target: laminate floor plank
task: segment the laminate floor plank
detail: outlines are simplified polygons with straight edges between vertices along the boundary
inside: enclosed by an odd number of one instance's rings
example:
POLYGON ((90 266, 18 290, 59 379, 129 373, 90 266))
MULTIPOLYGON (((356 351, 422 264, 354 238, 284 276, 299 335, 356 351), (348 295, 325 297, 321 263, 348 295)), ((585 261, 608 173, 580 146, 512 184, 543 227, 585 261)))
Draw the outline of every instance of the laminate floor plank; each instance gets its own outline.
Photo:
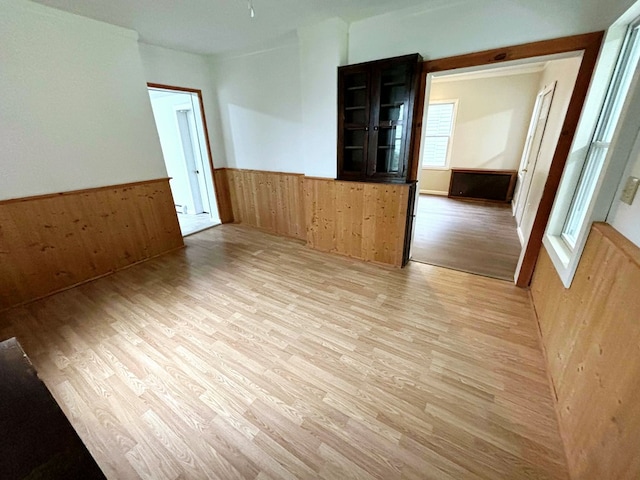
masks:
POLYGON ((510 204, 456 199, 443 196, 420 194, 416 214, 414 239, 410 258, 415 261, 504 280, 513 281, 515 271, 521 251, 521 246, 517 235, 516 226, 510 204))
POLYGON ((352 480, 394 479, 475 480, 568 479, 566 464, 528 292, 502 281, 415 262, 404 269, 392 269, 312 250, 299 241, 281 238, 236 225, 224 225, 185 238, 187 247, 84 285, 0 314, 0 332, 5 336, 17 336, 40 375, 107 476, 114 479, 301 479, 352 480))

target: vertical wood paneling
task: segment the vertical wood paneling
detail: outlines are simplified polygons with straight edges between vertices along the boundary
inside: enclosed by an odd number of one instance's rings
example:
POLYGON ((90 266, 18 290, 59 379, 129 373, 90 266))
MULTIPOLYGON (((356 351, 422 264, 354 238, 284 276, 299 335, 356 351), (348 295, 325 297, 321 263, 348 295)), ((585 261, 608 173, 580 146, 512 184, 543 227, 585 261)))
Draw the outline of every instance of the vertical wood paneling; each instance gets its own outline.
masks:
POLYGON ((0 309, 28 301, 108 273, 183 245, 168 179, 0 202, 0 309))
POLYGON ((306 240, 306 230, 303 203, 302 186, 303 175, 247 170, 226 169, 226 173, 234 221, 286 236, 306 240))
POLYGON ((304 177, 305 205, 307 221, 307 237, 308 245, 319 250, 328 251, 366 260, 400 266, 402 262, 402 253, 409 192, 409 185, 404 185, 346 182, 304 177))
POLYGON ((213 170, 213 176, 219 215, 222 223, 230 223, 234 221, 232 204, 227 171, 227 169, 217 169, 213 170))
POLYGON ((233 221, 278 234, 304 240, 312 248, 385 264, 401 266, 409 190, 409 185, 353 182, 309 177, 299 174, 247 170, 223 169, 216 171, 221 184, 226 180, 233 221))
POLYGON ((545 250, 541 251, 532 285, 532 294, 539 322, 551 377, 557 394, 557 409, 572 477, 580 480, 619 479, 640 479, 640 404, 637 399, 640 388, 640 296, 637 289, 640 284, 640 250, 607 224, 594 224, 574 279, 570 289, 564 288, 545 250))

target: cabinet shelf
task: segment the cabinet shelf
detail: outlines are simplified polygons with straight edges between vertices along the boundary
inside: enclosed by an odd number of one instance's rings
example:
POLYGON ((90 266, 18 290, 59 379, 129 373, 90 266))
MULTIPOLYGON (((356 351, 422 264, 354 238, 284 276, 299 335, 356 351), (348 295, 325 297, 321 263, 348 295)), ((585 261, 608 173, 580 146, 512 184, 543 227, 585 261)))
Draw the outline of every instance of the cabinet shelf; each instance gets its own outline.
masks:
POLYGON ((394 120, 393 121, 387 120, 385 121, 380 121, 379 124, 379 128, 392 128, 396 127, 401 126, 404 124, 402 121, 398 121, 394 120))
POLYGON ((413 156, 412 127, 417 110, 416 98, 420 76, 422 58, 417 54, 404 56, 342 67, 338 68, 338 179, 371 182, 382 182, 405 183, 411 172, 410 160, 413 156))

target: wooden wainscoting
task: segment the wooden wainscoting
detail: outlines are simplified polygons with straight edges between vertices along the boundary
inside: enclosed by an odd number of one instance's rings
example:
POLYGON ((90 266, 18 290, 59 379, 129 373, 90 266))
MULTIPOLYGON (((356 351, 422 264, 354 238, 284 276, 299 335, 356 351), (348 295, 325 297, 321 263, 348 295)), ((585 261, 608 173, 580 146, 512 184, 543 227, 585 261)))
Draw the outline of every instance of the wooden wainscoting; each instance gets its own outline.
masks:
POLYGON ((410 185, 406 184, 384 184, 338 181, 316 178, 304 177, 304 190, 307 225, 307 242, 310 247, 320 250, 337 253, 365 260, 397 266, 401 266, 410 185))
POLYGON ((149 181, 11 200, 0 201, 0 309, 23 303, 92 279, 160 254, 184 246, 169 185, 168 178, 149 181))
POLYGON ((564 288, 546 251, 542 250, 537 265, 531 290, 537 314, 549 370, 556 393, 558 415, 572 478, 583 480, 618 479, 640 479, 640 404, 637 399, 640 388, 640 296, 637 289, 640 284, 640 249, 607 224, 594 224, 570 289, 564 288))
POLYGON ((233 220, 237 223, 241 223, 281 235, 306 240, 306 228, 304 214, 302 184, 303 174, 297 174, 263 171, 232 169, 226 169, 233 215, 233 220))
POLYGON ((222 223, 231 223, 234 221, 229 182, 226 168, 213 169, 213 177, 219 216, 222 223))

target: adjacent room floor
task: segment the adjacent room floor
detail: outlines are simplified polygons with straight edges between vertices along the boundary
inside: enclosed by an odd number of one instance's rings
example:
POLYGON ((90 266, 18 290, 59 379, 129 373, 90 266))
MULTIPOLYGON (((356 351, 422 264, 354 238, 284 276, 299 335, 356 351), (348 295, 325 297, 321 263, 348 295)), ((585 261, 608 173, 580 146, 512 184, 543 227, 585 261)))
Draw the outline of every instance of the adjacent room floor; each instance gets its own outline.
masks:
POLYGON ((181 232, 183 237, 191 234, 196 233, 220 224, 221 222, 217 219, 213 219, 209 213, 203 213, 194 215, 179 213, 177 213, 181 232))
POLYGON ((509 204, 455 199, 433 195, 420 195, 418 206, 412 254, 412 260, 416 261, 495 278, 513 281, 521 247, 516 230, 516 224, 509 204))
POLYGON ((302 242, 276 237, 236 225, 224 225, 186 238, 186 248, 0 315, 0 338, 17 336, 41 376, 108 478, 189 479, 211 478, 262 479, 567 479, 566 465, 528 292, 501 281, 418 263, 402 269, 387 268, 309 249, 302 242))

